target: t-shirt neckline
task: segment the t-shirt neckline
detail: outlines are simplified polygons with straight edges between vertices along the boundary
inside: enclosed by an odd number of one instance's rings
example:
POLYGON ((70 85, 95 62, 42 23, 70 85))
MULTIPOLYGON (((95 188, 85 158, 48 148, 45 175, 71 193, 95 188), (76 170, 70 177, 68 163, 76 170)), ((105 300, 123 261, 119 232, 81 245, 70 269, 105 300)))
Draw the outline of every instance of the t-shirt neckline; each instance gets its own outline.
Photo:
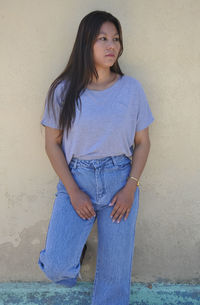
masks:
POLYGON ((110 86, 109 87, 102 90, 98 90, 90 89, 86 88, 86 91, 99 94, 102 93, 103 93, 107 92, 111 90, 119 83, 123 76, 124 75, 120 75, 120 76, 115 82, 115 83, 110 86))

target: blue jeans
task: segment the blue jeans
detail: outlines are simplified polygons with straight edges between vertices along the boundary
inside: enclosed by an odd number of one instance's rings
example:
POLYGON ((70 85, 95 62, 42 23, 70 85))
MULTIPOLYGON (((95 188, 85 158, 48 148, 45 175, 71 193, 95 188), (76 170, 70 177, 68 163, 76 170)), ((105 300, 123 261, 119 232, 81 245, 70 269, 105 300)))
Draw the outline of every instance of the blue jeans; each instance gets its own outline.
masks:
POLYGON ((41 269, 49 279, 55 283, 63 285, 67 287, 72 287, 76 284, 78 275, 80 270, 80 259, 82 251, 94 223, 97 217, 98 239, 97 260, 92 301, 91 305, 128 305, 130 292, 132 266, 134 250, 134 246, 135 228, 139 204, 139 188, 137 187, 135 192, 134 201, 126 221, 123 216, 120 223, 112 222, 110 215, 114 206, 108 205, 117 191, 124 187, 131 168, 131 161, 125 154, 116 156, 110 156, 98 159, 88 160, 84 160, 73 158, 69 164, 69 168, 73 177, 81 190, 89 195, 95 211, 96 216, 85 220, 78 215, 70 202, 70 197, 60 179, 57 185, 57 191, 47 232, 45 249, 40 252, 38 263, 41 269))

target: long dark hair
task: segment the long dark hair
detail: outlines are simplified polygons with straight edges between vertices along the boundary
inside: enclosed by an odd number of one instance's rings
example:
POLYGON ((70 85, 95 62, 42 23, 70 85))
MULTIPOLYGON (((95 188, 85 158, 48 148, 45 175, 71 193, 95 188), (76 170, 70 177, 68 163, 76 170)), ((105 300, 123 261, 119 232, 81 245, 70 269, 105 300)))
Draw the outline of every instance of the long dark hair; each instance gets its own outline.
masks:
MULTIPOLYGON (((116 17, 105 11, 96 10, 89 13, 81 20, 73 48, 67 65, 62 73, 54 80, 49 89, 46 102, 48 102, 48 110, 53 104, 53 98, 57 85, 63 81, 64 85, 62 102, 63 102, 62 108, 59 119, 59 127, 61 130, 61 134, 65 127, 67 130, 67 134, 76 115, 76 103, 78 107, 78 104, 79 99, 81 104, 80 95, 86 88, 88 84, 92 79, 94 74, 98 80, 98 74, 94 65, 93 52, 93 47, 96 37, 99 33, 101 25, 106 21, 112 22, 115 26, 119 35, 120 49, 118 57, 119 58, 123 51, 123 46, 122 31, 120 23, 116 17)), ((121 70, 117 59, 110 69, 112 72, 120 74, 122 76, 124 75, 121 70)), ((52 107, 54 115, 55 116, 54 107, 52 107)))

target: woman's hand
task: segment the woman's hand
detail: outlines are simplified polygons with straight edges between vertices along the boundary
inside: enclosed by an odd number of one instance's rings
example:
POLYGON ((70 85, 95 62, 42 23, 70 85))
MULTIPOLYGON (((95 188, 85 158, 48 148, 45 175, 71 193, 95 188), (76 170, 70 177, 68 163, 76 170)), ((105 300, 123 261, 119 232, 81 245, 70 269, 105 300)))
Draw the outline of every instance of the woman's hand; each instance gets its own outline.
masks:
MULTIPOLYGON (((112 206, 115 202, 115 205, 110 216, 113 217, 113 222, 118 218, 119 223, 121 219, 125 213, 124 219, 126 220, 129 214, 134 200, 134 196, 137 186, 135 181, 131 179, 128 179, 126 185, 116 193, 112 200, 110 204, 108 204, 112 206)), ((141 176, 143 170, 146 163, 150 148, 150 143, 148 131, 148 127, 135 133, 134 144, 135 145, 134 149, 134 153, 132 159, 132 166, 131 170, 129 174, 130 176, 139 177, 141 176)))
POLYGON ((113 223, 116 219, 118 224, 125 213, 124 221, 125 220, 126 220, 129 214, 134 200, 134 196, 136 188, 136 184, 134 188, 132 185, 130 189, 127 184, 126 186, 119 190, 112 199, 109 205, 109 206, 115 205, 110 216, 111 217, 113 217, 113 223))
POLYGON ((79 216, 84 219, 89 219, 96 215, 91 201, 89 196, 83 191, 79 189, 79 190, 73 193, 70 197, 72 205, 79 216))

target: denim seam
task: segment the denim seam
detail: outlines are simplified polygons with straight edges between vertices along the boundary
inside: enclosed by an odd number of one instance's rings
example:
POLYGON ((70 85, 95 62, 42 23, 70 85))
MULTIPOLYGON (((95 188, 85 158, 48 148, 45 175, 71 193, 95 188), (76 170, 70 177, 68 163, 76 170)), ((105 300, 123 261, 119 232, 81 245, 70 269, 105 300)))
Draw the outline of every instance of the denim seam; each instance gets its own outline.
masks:
POLYGON ((128 297, 127 301, 127 305, 129 304, 130 295, 131 281, 132 265, 134 249, 135 245, 135 240, 134 242, 135 238, 135 225, 134 225, 133 240, 133 246, 131 255, 129 271, 129 290, 128 294, 127 298, 128 297))
POLYGON ((137 218, 139 206, 139 193, 137 194, 138 208, 136 212, 134 228, 133 237, 133 246, 131 256, 129 272, 129 292, 128 297, 127 304, 129 304, 130 296, 131 280, 132 267, 133 261, 133 257, 135 245, 135 231, 137 218))
POLYGON ((99 269, 99 258, 97 254, 97 256, 98 260, 97 258, 96 268, 95 277, 93 290, 92 299, 92 304, 94 304, 95 298, 96 288, 97 284, 96 286, 97 282, 97 277, 99 269))
MULTIPOLYGON (((77 261, 79 265, 80 263, 80 267, 79 271, 81 268, 80 260, 81 256, 84 246, 85 243, 86 243, 89 233, 88 235, 86 231, 85 237, 83 238, 85 238, 85 242, 83 243, 83 248, 82 246, 81 252, 77 251, 76 261, 77 261)), ((77 243, 77 244, 80 243, 81 244, 83 239, 81 238, 77 243)))

